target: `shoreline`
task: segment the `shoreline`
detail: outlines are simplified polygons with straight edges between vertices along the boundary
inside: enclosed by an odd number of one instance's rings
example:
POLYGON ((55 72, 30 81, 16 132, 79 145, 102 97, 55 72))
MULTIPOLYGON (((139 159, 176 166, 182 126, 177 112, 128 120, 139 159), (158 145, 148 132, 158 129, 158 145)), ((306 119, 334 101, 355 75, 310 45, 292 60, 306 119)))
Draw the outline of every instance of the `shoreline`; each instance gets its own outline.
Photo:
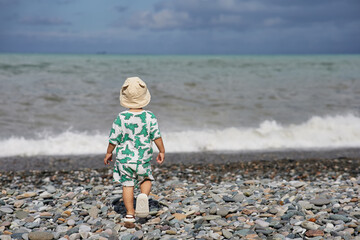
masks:
MULTIPOLYGON (((352 160, 360 163, 360 148, 343 148, 341 149, 294 150, 274 151, 228 152, 205 152, 183 153, 167 153, 163 166, 178 165, 182 165, 186 166, 191 165, 222 165, 226 164, 235 165, 242 165, 247 162, 254 162, 264 165, 272 165, 268 162, 284 161, 289 162, 296 161, 309 162, 323 162, 327 165, 331 165, 330 162, 334 160, 352 160)), ((65 155, 63 156, 39 156, 23 157, 17 156, 0 158, 0 172, 13 171, 25 171, 32 170, 45 171, 78 170, 90 168, 91 169, 109 169, 113 166, 113 162, 108 166, 103 165, 103 155, 65 155)), ((153 160, 153 166, 159 166, 153 160)))

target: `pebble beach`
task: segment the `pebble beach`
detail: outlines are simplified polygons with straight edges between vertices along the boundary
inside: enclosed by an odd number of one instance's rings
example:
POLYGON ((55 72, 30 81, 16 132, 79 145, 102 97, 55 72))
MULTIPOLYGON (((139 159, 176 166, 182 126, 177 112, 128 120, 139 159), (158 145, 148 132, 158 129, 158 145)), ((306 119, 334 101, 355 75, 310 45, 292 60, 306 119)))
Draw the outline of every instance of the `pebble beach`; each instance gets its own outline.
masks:
MULTIPOLYGON (((176 161, 184 158, 179 154, 170 157, 168 163, 161 166, 153 164, 153 173, 156 179, 150 197, 150 215, 144 219, 137 219, 135 228, 125 228, 122 219, 126 213, 122 200, 122 187, 112 182, 112 169, 101 166, 88 168, 69 165, 63 169, 41 168, 38 160, 34 160, 33 168, 12 170, 9 163, 13 159, 2 159, 0 177, 1 182, 0 209, 0 239, 62 239, 150 239, 280 239, 360 239, 360 159, 354 150, 350 155, 343 154, 324 157, 306 154, 302 157, 298 154, 278 154, 270 159, 265 159, 259 155, 248 157, 247 161, 235 160, 236 154, 220 159, 218 155, 212 155, 216 160, 203 164, 197 154, 192 161, 191 155, 186 155, 187 161, 176 161)), ((102 161, 101 156, 95 156, 96 161, 102 161)))

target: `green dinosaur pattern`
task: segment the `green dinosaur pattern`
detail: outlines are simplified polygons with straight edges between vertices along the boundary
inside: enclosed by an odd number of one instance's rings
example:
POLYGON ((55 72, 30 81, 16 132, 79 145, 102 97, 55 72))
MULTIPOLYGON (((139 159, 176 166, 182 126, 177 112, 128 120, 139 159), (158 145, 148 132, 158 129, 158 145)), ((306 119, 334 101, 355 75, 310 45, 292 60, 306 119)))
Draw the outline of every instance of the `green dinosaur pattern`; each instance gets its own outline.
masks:
POLYGON ((121 113, 122 116, 125 116, 125 120, 129 120, 131 116, 132 118, 133 114, 128 112, 124 112, 126 113, 121 113))
POLYGON ((116 120, 114 122, 115 124, 121 127, 121 120, 119 116, 117 116, 116 120))
MULTIPOLYGON (((148 152, 147 153, 147 154, 152 155, 153 153, 153 149, 151 147, 148 152)), ((150 159, 151 161, 151 158, 150 159)))
POLYGON ((138 124, 129 123, 125 123, 125 126, 126 128, 131 130, 132 132, 133 135, 135 132, 135 128, 139 127, 138 126, 138 124))
POLYGON ((111 128, 110 132, 109 137, 111 137, 111 135, 115 133, 115 129, 113 128, 111 128))
POLYGON ((152 119, 156 119, 156 117, 153 113, 148 111, 147 113, 151 116, 152 119))
POLYGON ((117 167, 116 166, 115 164, 114 167, 113 171, 114 173, 118 173, 119 174, 120 173, 117 167))
POLYGON ((143 166, 145 168, 149 167, 150 166, 150 162, 146 162, 148 163, 144 163, 143 166))
POLYGON ((145 151, 150 148, 138 148, 139 154, 139 160, 143 159, 145 151))
POLYGON ((146 123, 146 112, 144 112, 141 114, 135 115, 135 117, 139 117, 141 119, 142 123, 146 123))
POLYGON ((123 170, 124 170, 130 173, 130 174, 134 173, 134 170, 130 167, 125 166, 127 165, 122 165, 123 170))
POLYGON ((157 130, 158 131, 156 128, 154 132, 153 130, 150 134, 150 139, 152 139, 153 140, 157 138, 155 137, 156 135, 157 130))
POLYGON ((121 175, 121 182, 129 181, 132 179, 130 178, 129 178, 125 175, 121 175))
POLYGON ((134 152, 129 149, 128 145, 127 144, 125 150, 121 151, 121 153, 125 155, 133 156, 136 154, 134 152))
POLYGON ((148 177, 149 175, 147 172, 143 174, 137 174, 140 176, 144 177, 148 177))
POLYGON ((116 156, 119 156, 119 153, 121 149, 122 148, 118 147, 116 149, 116 156))
POLYGON ((120 162, 121 163, 128 163, 129 159, 130 160, 132 159, 129 157, 124 157, 126 158, 118 159, 120 162))
POLYGON ((143 135, 145 137, 149 136, 148 135, 147 125, 143 125, 142 127, 142 131, 141 129, 140 133, 136 134, 139 135, 143 135))
POLYGON ((122 139, 123 140, 119 143, 125 143, 127 141, 133 141, 133 139, 129 137, 129 135, 127 132, 122 139))
POLYGON ((139 136, 135 136, 135 147, 137 150, 140 146, 141 147, 146 145, 142 143, 139 136))

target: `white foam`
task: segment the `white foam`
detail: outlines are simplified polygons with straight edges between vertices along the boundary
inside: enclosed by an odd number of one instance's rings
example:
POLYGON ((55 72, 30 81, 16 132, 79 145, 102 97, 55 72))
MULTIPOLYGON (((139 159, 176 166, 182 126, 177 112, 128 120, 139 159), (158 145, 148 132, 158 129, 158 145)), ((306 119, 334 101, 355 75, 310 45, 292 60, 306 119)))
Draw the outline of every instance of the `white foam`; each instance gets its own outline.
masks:
MULTIPOLYGON (((220 130, 204 130, 192 131, 170 132, 163 133, 163 137, 167 152, 188 152, 211 151, 232 151, 265 150, 302 149, 323 148, 360 147, 360 118, 350 114, 343 116, 330 116, 320 117, 316 116, 301 124, 282 125, 274 121, 263 121, 258 128, 228 128, 220 130)), ((56 136, 49 136, 45 135, 41 138, 37 139, 28 139, 21 137, 12 137, 8 139, 0 140, 0 156, 25 156, 48 155, 68 155, 91 154, 101 154, 105 153, 107 145, 107 133, 103 133, 92 134, 68 131, 56 136)))
POLYGON ((44 134, 38 138, 34 139, 27 139, 23 137, 12 137, 9 139, 0 141, 0 156, 26 156, 49 155, 65 155, 98 154, 106 151, 107 143, 107 134, 92 134, 67 131, 56 136, 48 136, 48 134, 44 134))
POLYGON ((350 115, 345 116, 323 117, 313 117, 304 123, 297 125, 288 125, 284 126, 274 121, 265 121, 256 128, 229 128, 222 130, 198 131, 197 132, 189 131, 168 134, 164 134, 165 140, 169 149, 174 152, 209 151, 232 151, 255 150, 271 150, 294 149, 329 148, 354 147, 360 147, 360 118, 350 115))

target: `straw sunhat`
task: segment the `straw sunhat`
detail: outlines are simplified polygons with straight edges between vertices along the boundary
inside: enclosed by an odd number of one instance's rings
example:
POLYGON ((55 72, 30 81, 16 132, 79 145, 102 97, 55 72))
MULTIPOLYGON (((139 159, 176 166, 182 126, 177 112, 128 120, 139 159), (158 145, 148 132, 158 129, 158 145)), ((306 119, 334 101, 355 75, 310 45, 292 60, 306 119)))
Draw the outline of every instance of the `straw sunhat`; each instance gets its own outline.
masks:
POLYGON ((138 77, 129 77, 131 78, 127 78, 122 87, 120 91, 120 103, 123 107, 128 108, 140 108, 144 107, 149 104, 151 97, 149 90, 147 88, 146 84, 138 77))

